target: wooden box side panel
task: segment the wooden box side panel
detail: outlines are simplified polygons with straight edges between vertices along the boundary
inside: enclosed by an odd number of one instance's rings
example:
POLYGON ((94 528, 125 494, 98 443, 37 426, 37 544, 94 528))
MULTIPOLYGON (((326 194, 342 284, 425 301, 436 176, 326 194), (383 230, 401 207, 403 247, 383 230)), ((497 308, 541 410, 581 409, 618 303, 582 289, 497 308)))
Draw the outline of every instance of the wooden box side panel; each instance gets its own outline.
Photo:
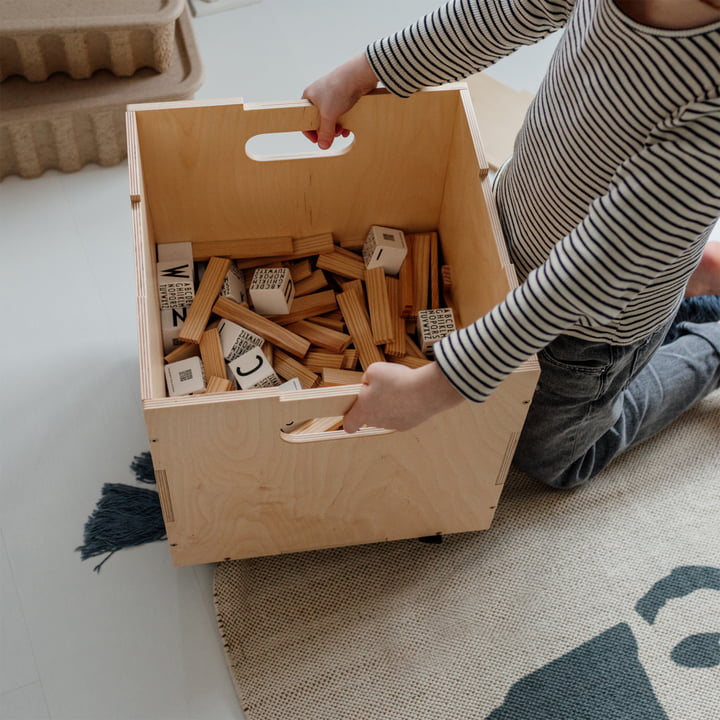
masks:
POLYGON ((205 106, 201 104, 137 112, 139 146, 143 160, 143 171, 157 242, 190 241, 195 243, 242 238, 256 238, 291 235, 295 237, 331 231, 339 240, 363 238, 370 224, 381 224, 417 231, 437 227, 453 120, 459 100, 458 88, 421 92, 405 101, 381 91, 361 99, 343 120, 354 134, 352 145, 342 154, 305 156, 269 161, 252 160, 246 153, 246 141, 260 133, 298 131, 318 126, 317 110, 303 101, 281 105, 241 105, 205 106))
POLYGON ((141 397, 144 400, 166 396, 166 390, 163 366, 163 352, 157 282, 155 242, 152 224, 149 217, 149 207, 147 202, 140 153, 138 145, 136 116, 134 112, 127 112, 126 117, 131 217, 134 249, 137 297, 137 310, 141 397))
POLYGON ((477 125, 466 89, 457 111, 439 225, 444 260, 451 267, 453 298, 460 315, 459 324, 465 326, 487 312, 505 297, 511 288, 514 276, 505 270, 509 262, 488 179, 485 172, 479 169, 484 161, 477 125))
POLYGON ((491 523, 517 435, 521 429, 534 386, 534 378, 522 373, 503 385, 488 403, 482 405, 464 404, 430 420, 411 432, 348 437, 298 444, 287 443, 279 434, 288 413, 277 397, 247 400, 223 399, 177 405, 168 401, 151 404, 145 411, 155 469, 162 480, 160 489, 173 561, 178 565, 194 564, 428 535, 486 529, 491 523))

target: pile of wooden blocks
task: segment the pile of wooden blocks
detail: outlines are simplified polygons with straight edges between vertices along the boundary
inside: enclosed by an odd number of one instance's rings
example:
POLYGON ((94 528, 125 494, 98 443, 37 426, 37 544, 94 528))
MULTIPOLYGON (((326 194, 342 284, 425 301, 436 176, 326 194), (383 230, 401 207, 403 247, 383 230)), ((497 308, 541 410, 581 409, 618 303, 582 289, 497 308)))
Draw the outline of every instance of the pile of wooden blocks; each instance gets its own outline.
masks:
POLYGON ((449 268, 442 265, 437 231, 404 234, 401 229, 372 226, 361 244, 341 246, 328 234, 297 238, 288 237, 208 243, 174 243, 158 245, 158 280, 169 396, 284 386, 297 389, 361 383, 362 373, 373 362, 388 361, 416 368, 431 361, 433 344, 455 329, 449 268), (195 271, 200 279, 195 290, 195 271))

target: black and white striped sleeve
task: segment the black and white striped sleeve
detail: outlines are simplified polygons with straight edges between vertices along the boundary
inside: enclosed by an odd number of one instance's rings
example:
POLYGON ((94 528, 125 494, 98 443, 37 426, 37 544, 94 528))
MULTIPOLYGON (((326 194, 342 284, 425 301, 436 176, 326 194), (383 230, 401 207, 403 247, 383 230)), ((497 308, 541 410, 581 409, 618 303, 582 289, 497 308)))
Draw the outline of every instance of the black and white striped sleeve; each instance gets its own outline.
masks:
POLYGON ((656 132, 653 141, 623 163, 615 173, 607 193, 595 200, 581 223, 555 245, 545 262, 530 273, 525 281, 487 315, 434 345, 435 357, 446 376, 461 394, 472 401, 484 401, 509 373, 567 329, 582 321, 591 327, 606 324, 619 315, 631 299, 681 258, 720 214, 720 99, 714 98, 685 107, 672 123, 656 132))
POLYGON ((535 43, 554 31, 564 26, 574 3, 574 0, 453 0, 397 33, 379 40, 367 47, 366 55, 375 73, 391 92, 403 98, 420 89, 462 79, 487 67, 521 46, 535 43))

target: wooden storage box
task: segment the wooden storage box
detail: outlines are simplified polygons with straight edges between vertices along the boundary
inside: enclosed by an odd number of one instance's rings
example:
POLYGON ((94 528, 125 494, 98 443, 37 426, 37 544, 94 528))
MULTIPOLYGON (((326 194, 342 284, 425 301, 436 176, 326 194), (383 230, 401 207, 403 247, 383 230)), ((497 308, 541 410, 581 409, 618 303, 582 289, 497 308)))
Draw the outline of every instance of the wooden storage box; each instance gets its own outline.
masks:
POLYGON ((258 160, 247 155, 246 141, 259 134, 317 128, 317 110, 305 101, 281 104, 244 104, 240 101, 167 103, 130 106, 127 111, 131 209, 136 252, 141 390, 147 429, 173 562, 183 565, 483 529, 490 525, 540 370, 534 358, 507 378, 486 404, 465 403, 405 433, 365 429, 352 436, 341 431, 295 436, 280 432, 289 421, 342 415, 353 402, 358 385, 286 392, 268 389, 169 398, 166 393, 155 265, 157 243, 191 241, 195 246, 216 241, 284 236, 299 237, 331 232, 338 241, 362 239, 373 223, 413 231, 438 230, 445 262, 451 266, 457 325, 468 324, 500 302, 515 283, 493 204, 482 147, 467 86, 460 84, 422 92, 402 101, 381 90, 361 99, 344 120, 353 133, 352 145, 340 152, 258 160))

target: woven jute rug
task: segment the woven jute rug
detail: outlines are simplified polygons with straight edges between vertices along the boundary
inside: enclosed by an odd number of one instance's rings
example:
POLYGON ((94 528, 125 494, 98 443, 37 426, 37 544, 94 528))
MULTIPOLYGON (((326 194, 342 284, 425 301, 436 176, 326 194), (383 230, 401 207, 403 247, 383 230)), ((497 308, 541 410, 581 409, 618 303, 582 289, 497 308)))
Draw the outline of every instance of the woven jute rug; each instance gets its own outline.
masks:
POLYGON ((569 492, 549 490, 514 471, 509 475, 493 526, 487 531, 449 536, 436 546, 414 540, 222 563, 215 570, 215 594, 218 622, 238 695, 248 720, 456 720, 482 718, 493 720, 718 720, 720 716, 720 393, 715 393, 662 433, 624 455, 586 487, 569 492))

